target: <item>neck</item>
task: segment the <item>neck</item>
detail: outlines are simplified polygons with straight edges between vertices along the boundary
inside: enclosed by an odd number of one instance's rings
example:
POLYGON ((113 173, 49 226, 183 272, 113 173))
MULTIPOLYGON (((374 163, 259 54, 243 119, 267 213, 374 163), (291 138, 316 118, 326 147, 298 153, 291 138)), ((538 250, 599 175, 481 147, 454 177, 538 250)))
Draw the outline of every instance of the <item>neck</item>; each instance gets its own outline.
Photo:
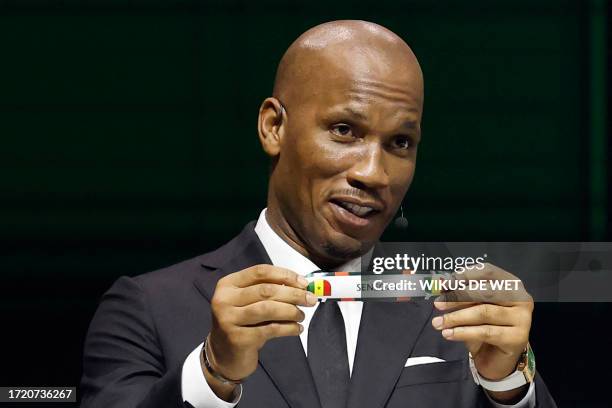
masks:
POLYGON ((323 270, 329 270, 339 266, 348 261, 347 259, 335 259, 320 255, 309 249, 305 242, 299 235, 283 215, 279 207, 268 201, 268 204, 265 216, 267 222, 274 232, 290 246, 302 255, 309 259, 323 270))

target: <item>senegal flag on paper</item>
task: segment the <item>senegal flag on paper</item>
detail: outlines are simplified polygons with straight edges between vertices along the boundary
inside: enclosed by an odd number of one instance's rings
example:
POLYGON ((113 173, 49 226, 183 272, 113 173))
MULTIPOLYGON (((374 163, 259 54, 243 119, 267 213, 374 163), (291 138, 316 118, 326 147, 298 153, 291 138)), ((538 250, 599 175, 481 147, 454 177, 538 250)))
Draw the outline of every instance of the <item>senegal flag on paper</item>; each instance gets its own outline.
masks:
POLYGON ((331 296, 331 285, 327 280, 323 279, 316 279, 308 284, 307 290, 312 293, 316 296, 331 296))

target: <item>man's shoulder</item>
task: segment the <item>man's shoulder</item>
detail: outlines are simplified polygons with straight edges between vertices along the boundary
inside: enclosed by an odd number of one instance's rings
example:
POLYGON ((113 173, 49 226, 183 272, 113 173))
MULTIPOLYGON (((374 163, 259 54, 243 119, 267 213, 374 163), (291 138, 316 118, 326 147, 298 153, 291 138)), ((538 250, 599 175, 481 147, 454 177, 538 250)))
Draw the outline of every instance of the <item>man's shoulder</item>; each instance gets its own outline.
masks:
POLYGON ((240 234, 221 246, 211 251, 177 263, 149 272, 134 276, 132 279, 146 292, 161 292, 171 290, 177 290, 187 288, 191 288, 194 281, 203 274, 211 273, 218 268, 222 266, 227 259, 238 252, 241 246, 245 245, 245 237, 253 228, 252 223, 249 223, 240 234))
POLYGON ((146 292, 160 292, 187 287, 191 287, 193 283, 200 275, 210 273, 217 269, 216 261, 220 253, 224 253, 228 243, 220 248, 162 268, 135 276, 132 279, 146 292))
POLYGON ((204 254, 158 269, 131 277, 136 283, 145 288, 152 285, 157 286, 181 285, 193 280, 197 275, 198 273, 202 273, 204 270, 201 263, 201 258, 207 254, 204 254))

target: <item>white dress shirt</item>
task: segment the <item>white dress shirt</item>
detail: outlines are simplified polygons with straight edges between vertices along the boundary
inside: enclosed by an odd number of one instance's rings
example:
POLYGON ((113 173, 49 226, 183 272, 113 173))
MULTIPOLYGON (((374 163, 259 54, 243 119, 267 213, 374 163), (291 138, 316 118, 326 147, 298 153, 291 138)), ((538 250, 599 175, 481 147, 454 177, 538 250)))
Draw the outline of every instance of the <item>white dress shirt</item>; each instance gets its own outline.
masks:
MULTIPOLYGON (((208 385, 203 374, 200 362, 200 355, 203 344, 202 342, 187 358, 183 366, 181 383, 183 400, 188 402, 196 408, 234 408, 239 401, 242 393, 242 386, 237 387, 237 395, 232 402, 227 402, 217 397, 208 385)), ((273 231, 266 219, 266 209, 263 209, 259 217, 254 230, 264 247, 273 265, 292 270, 302 276, 321 269, 289 245, 273 231)), ((359 328, 363 306, 363 302, 355 301, 339 301, 338 304, 342 314, 345 326, 349 369, 351 374, 355 355, 359 328)), ((493 406, 499 408, 511 407, 518 408, 535 408, 535 383, 532 382, 527 394, 518 404, 511 406, 499 404, 491 400, 493 406)), ((308 327, 318 304, 312 307, 300 307, 306 316, 302 323, 304 330, 300 335, 300 339, 307 356, 308 327)), ((334 269, 340 271, 361 271, 361 258, 356 258, 334 269)), ((371 251, 364 256, 371 256, 371 251)))

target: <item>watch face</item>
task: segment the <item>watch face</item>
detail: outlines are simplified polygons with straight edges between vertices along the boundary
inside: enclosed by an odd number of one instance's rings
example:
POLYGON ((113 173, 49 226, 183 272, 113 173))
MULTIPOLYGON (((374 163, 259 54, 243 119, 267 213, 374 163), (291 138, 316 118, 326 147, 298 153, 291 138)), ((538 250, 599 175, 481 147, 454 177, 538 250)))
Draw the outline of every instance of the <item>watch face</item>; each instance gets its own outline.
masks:
POLYGON ((535 375, 535 356, 530 346, 527 347, 526 356, 526 366, 523 372, 528 382, 532 382, 535 375))

